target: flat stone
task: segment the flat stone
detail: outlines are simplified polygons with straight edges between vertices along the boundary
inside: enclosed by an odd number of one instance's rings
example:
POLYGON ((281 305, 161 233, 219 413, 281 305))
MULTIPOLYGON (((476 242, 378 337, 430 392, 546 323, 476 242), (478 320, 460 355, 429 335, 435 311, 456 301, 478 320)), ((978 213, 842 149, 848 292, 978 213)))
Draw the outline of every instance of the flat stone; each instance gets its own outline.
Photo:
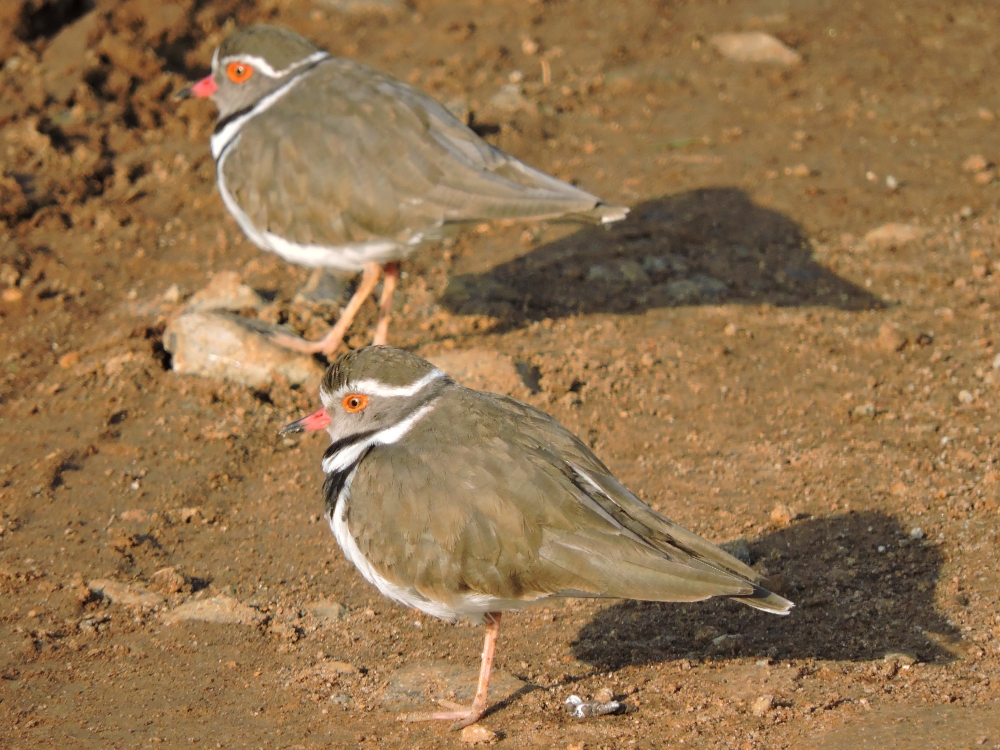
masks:
POLYGON ((726 552, 745 564, 750 565, 752 562, 752 553, 748 543, 744 538, 738 538, 722 544, 719 546, 726 552))
POLYGON ((880 226, 870 231, 864 236, 864 240, 869 246, 882 247, 896 246, 921 239, 930 231, 917 225, 892 222, 880 226))
POLYGON ((263 322, 215 312, 186 313, 173 320, 165 329, 163 339, 165 349, 171 353, 173 371, 180 374, 228 380, 256 387, 272 382, 276 375, 284 376, 291 384, 317 383, 322 376, 322 369, 310 356, 289 351, 271 342, 265 333, 270 330, 282 330, 263 322))
POLYGON ((183 621, 194 621, 221 624, 258 625, 265 619, 265 615, 257 610, 230 597, 222 595, 208 599, 188 601, 180 605, 163 616, 163 622, 168 625, 183 621))
POLYGON ((464 744, 472 745, 483 744, 488 744, 497 741, 499 735, 477 724, 473 724, 462 729, 459 735, 459 741, 464 744))
POLYGON ((187 311, 193 312, 211 310, 226 310, 235 311, 247 309, 261 309, 267 302, 249 286, 243 283, 239 274, 229 271, 216 273, 207 286, 194 294, 188 301, 186 305, 187 311))
POLYGON ((114 603, 126 606, 153 607, 163 604, 165 600, 162 596, 148 591, 137 585, 130 585, 108 579, 96 579, 89 582, 88 587, 91 592, 114 603))
MULTIPOLYGON (((407 711, 425 709, 436 699, 441 698, 462 704, 470 704, 474 697, 478 679, 479 665, 462 665, 440 660, 435 662, 417 663, 400 670, 393 676, 382 698, 382 706, 391 711, 407 711)), ((495 704, 530 686, 526 683, 501 670, 494 670, 491 677, 489 696, 491 704, 495 704)))
POLYGON ((305 605, 304 609, 323 622, 334 622, 342 620, 346 616, 347 610, 344 605, 336 601, 324 600, 316 601, 305 605))
POLYGON ((771 35, 763 32, 746 32, 744 33, 726 33, 712 36, 709 41, 719 52, 725 58, 736 62, 771 63, 789 66, 797 65, 801 60, 801 56, 796 52, 771 35))
POLYGON ((778 504, 771 510, 770 517, 771 522, 779 526, 787 526, 793 518, 792 512, 786 504, 778 504))
POLYGON ((187 585, 187 581, 185 577, 176 571, 175 567, 165 567, 155 572, 151 577, 151 585, 158 590, 166 594, 173 594, 183 591, 187 585))
POLYGON ((774 703, 774 699, 772 695, 763 695, 756 699, 753 704, 751 710, 754 716, 762 717, 769 713, 773 709, 774 703))
POLYGON ((678 303, 695 302, 707 298, 712 299, 722 297, 728 290, 728 286, 723 282, 703 274, 696 274, 688 279, 679 279, 666 284, 666 293, 678 303))
POLYGON ((521 386, 522 382, 512 358, 507 355, 487 349, 470 349, 449 351, 429 356, 428 360, 460 384, 469 388, 507 395, 512 393, 521 386))
POLYGON ((639 263, 630 259, 619 264, 618 270, 627 281, 634 284, 646 284, 650 283, 650 279, 647 273, 639 263))

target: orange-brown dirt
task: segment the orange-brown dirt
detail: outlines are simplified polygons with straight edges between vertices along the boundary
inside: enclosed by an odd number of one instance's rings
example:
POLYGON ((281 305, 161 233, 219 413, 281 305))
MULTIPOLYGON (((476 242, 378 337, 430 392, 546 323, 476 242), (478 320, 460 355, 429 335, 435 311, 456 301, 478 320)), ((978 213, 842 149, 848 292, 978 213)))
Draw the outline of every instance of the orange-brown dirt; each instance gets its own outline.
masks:
MULTIPOLYGON (((172 102, 172 93, 207 69, 213 49, 233 26, 261 20, 294 28, 331 50, 415 83, 468 117, 490 141, 542 169, 634 210, 610 231, 569 226, 477 226, 407 261, 392 341, 424 355, 487 349, 511 357, 523 379, 514 394, 550 412, 587 440, 628 486, 676 521, 719 543, 743 538, 752 563, 798 607, 781 620, 728 602, 682 605, 576 601, 505 618, 496 668, 526 683, 482 721, 501 747, 1000 747, 1000 626, 997 306, 1000 287, 1000 210, 997 199, 1000 5, 981 2, 661 2, 413 0, 385 11, 358 3, 299 0, 4 0, 0 20, 0 743, 4 747, 446 747, 461 741, 443 726, 396 723, 388 695, 401 670, 429 661, 475 670, 483 631, 441 624, 382 599, 343 558, 322 518, 320 437, 279 440, 278 427, 317 406, 317 393, 279 383, 259 390, 173 374, 160 336, 181 301, 219 271, 236 271, 270 298, 269 316, 315 336, 326 318, 291 301, 308 274, 247 243, 219 201, 207 142, 215 112, 206 101, 172 102), (714 33, 760 30, 774 35, 803 56, 795 67, 730 62, 713 49, 714 33), (254 624, 164 623, 165 610, 226 595, 251 608, 254 624), (625 714, 577 721, 563 711, 565 697, 605 691, 625 701, 625 714), (105 578, 164 597, 156 609, 108 602, 86 585, 105 578), (344 605, 343 617, 322 620, 305 606, 325 598, 344 605), (523 100, 490 101, 520 71, 523 100)), ((349 344, 363 345, 376 312, 370 303, 349 344)))

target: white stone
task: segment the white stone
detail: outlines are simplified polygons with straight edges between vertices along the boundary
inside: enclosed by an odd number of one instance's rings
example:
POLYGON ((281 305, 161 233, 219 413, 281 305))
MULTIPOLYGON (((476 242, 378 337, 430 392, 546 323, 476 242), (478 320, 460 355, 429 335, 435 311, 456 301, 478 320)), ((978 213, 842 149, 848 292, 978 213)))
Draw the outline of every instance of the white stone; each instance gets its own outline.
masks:
POLYGON ((789 66, 797 65, 801 60, 801 56, 796 52, 771 35, 763 32, 746 32, 744 33, 728 33, 715 35, 710 38, 710 43, 727 59, 738 62, 771 63, 789 66))
POLYGON ((179 374, 229 380, 256 387, 272 382, 276 375, 284 376, 292 384, 318 383, 322 375, 322 368, 309 356, 292 352, 273 343, 261 332, 274 328, 259 321, 252 321, 216 312, 193 312, 179 316, 166 327, 163 338, 165 349, 171 353, 173 371, 179 374))

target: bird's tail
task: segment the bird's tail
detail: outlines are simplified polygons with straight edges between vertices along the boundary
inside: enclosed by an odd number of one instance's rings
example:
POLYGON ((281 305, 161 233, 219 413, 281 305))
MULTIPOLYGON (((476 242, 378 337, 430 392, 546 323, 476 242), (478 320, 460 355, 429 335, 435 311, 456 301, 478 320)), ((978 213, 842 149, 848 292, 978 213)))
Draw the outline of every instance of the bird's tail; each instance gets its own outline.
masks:
POLYGON ((630 211, 628 207, 600 203, 588 211, 568 214, 562 218, 573 221, 579 221, 592 224, 603 225, 608 225, 625 219, 630 211))
POLYGON ((790 601, 761 587, 755 585, 753 594, 746 596, 732 596, 731 598, 756 609, 780 615, 787 615, 795 605, 790 601))

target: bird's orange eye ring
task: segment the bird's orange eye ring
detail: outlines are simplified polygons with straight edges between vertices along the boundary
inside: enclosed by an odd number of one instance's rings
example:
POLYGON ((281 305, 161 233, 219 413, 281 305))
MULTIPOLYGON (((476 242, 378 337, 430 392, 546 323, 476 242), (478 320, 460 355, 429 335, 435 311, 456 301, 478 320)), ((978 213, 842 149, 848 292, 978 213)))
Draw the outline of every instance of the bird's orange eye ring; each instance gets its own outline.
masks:
POLYGON ((369 400, 368 396, 361 394, 349 394, 344 397, 342 404, 346 412, 353 413, 357 413, 362 411, 368 406, 369 400))
POLYGON ((242 83, 249 79, 254 73, 253 67, 243 62, 232 62, 227 67, 227 74, 231 81, 238 83, 242 83))

